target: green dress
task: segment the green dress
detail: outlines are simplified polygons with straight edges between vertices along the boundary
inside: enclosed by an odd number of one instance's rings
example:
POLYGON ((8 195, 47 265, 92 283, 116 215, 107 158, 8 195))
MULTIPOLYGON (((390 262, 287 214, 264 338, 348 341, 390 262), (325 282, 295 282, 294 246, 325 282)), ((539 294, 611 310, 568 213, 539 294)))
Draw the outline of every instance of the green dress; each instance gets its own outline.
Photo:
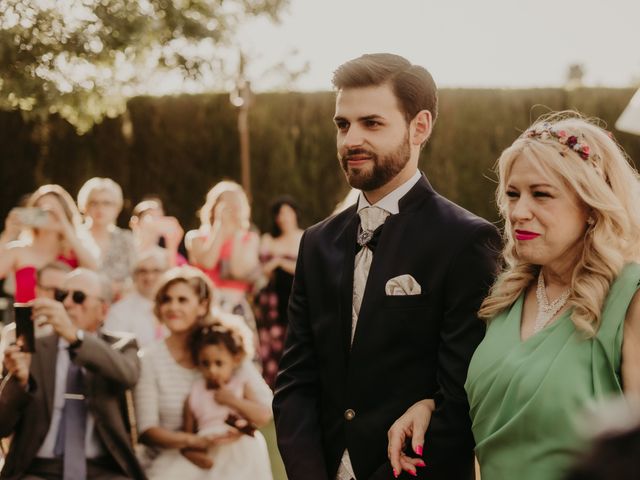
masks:
POLYGON ((622 390, 620 373, 623 327, 627 308, 637 289, 640 278, 640 264, 628 264, 612 285, 604 306, 601 326, 595 338, 585 340, 570 321, 570 311, 566 311, 550 325, 522 342, 520 338, 520 326, 524 295, 520 296, 510 309, 500 314, 489 322, 486 335, 472 358, 465 387, 468 396, 478 459, 480 464, 482 480, 560 480, 575 455, 583 445, 577 424, 581 413, 595 402, 620 394, 622 390))

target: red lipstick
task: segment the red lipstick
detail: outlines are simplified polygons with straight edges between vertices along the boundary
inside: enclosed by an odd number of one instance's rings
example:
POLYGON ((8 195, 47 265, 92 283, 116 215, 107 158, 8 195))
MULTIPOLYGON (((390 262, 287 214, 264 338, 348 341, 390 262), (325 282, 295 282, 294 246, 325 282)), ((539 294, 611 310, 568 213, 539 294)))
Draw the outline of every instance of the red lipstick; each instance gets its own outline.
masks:
POLYGON ((524 230, 515 230, 515 236, 516 240, 522 241, 531 240, 536 238, 540 236, 541 235, 537 233, 524 230))

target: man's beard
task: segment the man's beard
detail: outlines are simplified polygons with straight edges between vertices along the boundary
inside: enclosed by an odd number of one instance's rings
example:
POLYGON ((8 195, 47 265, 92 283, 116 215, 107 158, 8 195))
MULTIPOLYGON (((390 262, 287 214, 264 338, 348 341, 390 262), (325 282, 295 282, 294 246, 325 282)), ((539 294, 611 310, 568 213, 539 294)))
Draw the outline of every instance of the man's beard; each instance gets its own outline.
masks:
POLYGON ((376 190, 385 185, 400 173, 409 161, 410 153, 409 134, 407 132, 403 140, 396 150, 389 154, 381 157, 372 151, 361 148, 351 149, 343 156, 338 155, 339 160, 348 182, 353 187, 362 190, 366 192, 376 190), (373 164, 372 169, 364 168, 349 168, 348 163, 350 157, 356 155, 368 155, 373 164))

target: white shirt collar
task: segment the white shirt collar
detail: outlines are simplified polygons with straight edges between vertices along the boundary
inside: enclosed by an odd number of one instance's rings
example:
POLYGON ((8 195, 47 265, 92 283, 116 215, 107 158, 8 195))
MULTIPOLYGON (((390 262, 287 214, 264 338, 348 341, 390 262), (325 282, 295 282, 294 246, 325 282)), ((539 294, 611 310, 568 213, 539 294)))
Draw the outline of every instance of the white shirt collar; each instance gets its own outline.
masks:
MULTIPOLYGON (((378 207, 392 214, 399 214, 399 200, 419 181, 422 176, 420 171, 417 169, 413 176, 408 180, 391 192, 374 204, 374 206, 378 207)), ((357 210, 358 212, 364 208, 372 206, 366 198, 362 191, 359 196, 357 210)))

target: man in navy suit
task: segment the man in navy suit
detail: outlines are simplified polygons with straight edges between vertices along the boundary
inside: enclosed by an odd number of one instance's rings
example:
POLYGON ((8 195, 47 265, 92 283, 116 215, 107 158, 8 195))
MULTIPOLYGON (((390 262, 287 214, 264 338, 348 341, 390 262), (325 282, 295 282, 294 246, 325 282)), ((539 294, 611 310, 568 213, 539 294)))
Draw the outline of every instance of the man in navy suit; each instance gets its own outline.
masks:
POLYGON ((469 361, 484 332, 484 326, 475 314, 494 278, 500 240, 494 226, 438 195, 418 168, 419 153, 430 137, 437 115, 437 89, 429 72, 397 55, 372 53, 340 65, 332 78, 337 91, 335 117, 338 157, 350 185, 362 191, 357 204, 307 230, 302 239, 289 308, 289 331, 276 385, 274 408, 279 446, 290 480, 360 480, 398 477, 387 459, 387 432, 395 420, 420 400, 431 418, 424 445, 415 446, 412 460, 403 456, 403 468, 422 478, 452 480, 473 478, 473 441, 464 386, 469 361))

